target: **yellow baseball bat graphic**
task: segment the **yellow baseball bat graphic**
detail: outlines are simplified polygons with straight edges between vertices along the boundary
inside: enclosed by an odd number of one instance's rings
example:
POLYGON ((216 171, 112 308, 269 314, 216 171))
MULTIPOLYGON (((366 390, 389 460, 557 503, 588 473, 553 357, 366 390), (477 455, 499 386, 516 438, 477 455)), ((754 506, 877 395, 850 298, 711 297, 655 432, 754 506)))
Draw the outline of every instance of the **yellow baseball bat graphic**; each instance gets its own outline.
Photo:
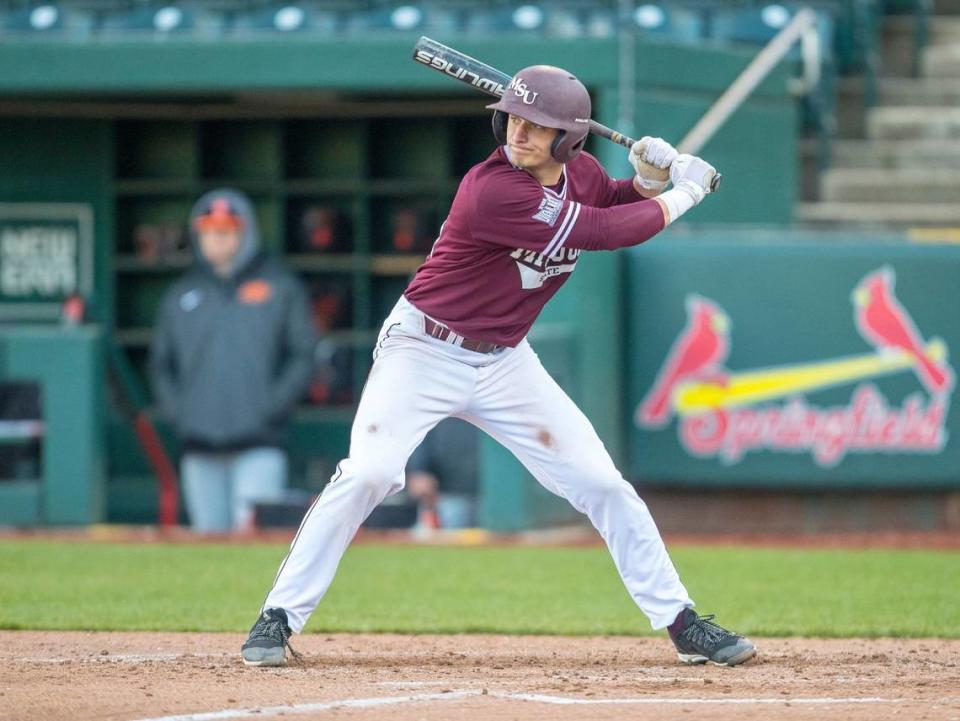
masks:
MULTIPOLYGON (((916 359, 912 354, 897 349, 819 362, 763 369, 732 374, 725 385, 712 382, 693 381, 679 384, 673 394, 671 402, 679 415, 688 415, 717 409, 756 404, 763 401, 898 372, 912 367, 916 359)), ((941 339, 935 339, 924 348, 928 356, 938 362, 946 358, 946 347, 941 339)))

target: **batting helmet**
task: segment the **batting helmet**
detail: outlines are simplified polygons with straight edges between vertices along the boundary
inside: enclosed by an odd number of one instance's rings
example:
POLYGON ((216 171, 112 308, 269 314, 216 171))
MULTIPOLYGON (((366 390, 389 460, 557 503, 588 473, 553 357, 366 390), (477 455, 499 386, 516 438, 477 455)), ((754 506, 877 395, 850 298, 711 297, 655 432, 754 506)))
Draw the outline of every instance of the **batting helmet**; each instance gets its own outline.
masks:
POLYGON ((589 121, 591 114, 591 101, 587 90, 579 80, 567 71, 557 67, 545 65, 535 65, 523 69, 516 73, 499 101, 486 107, 495 110, 492 121, 495 138, 502 144, 507 143, 506 130, 508 115, 512 114, 539 125, 559 129, 558 134, 551 147, 551 153, 554 159, 562 163, 567 163, 579 154, 589 132, 589 121))

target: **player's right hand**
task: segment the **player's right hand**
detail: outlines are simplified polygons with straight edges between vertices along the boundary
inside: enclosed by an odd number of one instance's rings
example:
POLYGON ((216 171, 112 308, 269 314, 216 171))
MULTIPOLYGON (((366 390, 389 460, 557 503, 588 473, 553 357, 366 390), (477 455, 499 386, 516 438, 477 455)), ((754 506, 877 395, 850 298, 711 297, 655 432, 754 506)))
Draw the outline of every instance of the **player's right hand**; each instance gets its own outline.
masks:
POLYGON ((679 154, 670 167, 670 177, 674 187, 682 188, 691 194, 697 204, 711 191, 711 182, 716 172, 715 168, 701 158, 687 154, 679 154))
POLYGON ((669 168, 678 152, 667 142, 661 138, 646 136, 640 140, 634 143, 629 152, 628 158, 635 170, 637 183, 646 190, 662 191, 666 186, 669 180, 669 168))

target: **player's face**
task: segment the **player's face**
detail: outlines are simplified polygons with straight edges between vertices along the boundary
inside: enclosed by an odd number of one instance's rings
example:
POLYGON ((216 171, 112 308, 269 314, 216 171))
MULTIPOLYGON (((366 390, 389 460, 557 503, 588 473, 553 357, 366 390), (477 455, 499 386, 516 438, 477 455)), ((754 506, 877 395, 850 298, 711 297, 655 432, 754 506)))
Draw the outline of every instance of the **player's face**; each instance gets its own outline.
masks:
POLYGON ((510 158, 513 164, 535 174, 539 171, 548 170, 560 165, 551 155, 550 148, 559 131, 554 128, 545 127, 531 122, 516 115, 510 114, 508 119, 507 130, 507 142, 510 152, 510 158))
POLYGON ((218 271, 229 267, 234 257, 239 250, 241 242, 241 234, 239 230, 223 228, 202 230, 199 235, 201 251, 208 262, 218 271))

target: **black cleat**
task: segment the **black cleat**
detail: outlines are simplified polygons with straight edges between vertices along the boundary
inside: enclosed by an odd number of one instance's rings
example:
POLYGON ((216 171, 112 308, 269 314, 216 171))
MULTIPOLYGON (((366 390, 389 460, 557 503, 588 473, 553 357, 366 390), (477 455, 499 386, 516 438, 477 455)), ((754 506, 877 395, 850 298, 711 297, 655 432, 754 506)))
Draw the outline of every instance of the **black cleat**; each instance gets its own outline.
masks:
POLYGON ((677 649, 680 661, 687 664, 703 664, 709 662, 719 665, 734 666, 744 662, 755 656, 756 648, 750 640, 732 632, 712 622, 714 615, 700 617, 692 609, 686 608, 683 612, 683 629, 675 634, 670 631, 670 636, 677 649))
POLYGON ((251 629, 247 640, 242 647, 242 656, 245 664, 251 666, 286 666, 286 649, 290 650, 292 656, 300 662, 303 658, 290 646, 289 639, 292 633, 287 621, 287 614, 282 608, 264 610, 251 629))

